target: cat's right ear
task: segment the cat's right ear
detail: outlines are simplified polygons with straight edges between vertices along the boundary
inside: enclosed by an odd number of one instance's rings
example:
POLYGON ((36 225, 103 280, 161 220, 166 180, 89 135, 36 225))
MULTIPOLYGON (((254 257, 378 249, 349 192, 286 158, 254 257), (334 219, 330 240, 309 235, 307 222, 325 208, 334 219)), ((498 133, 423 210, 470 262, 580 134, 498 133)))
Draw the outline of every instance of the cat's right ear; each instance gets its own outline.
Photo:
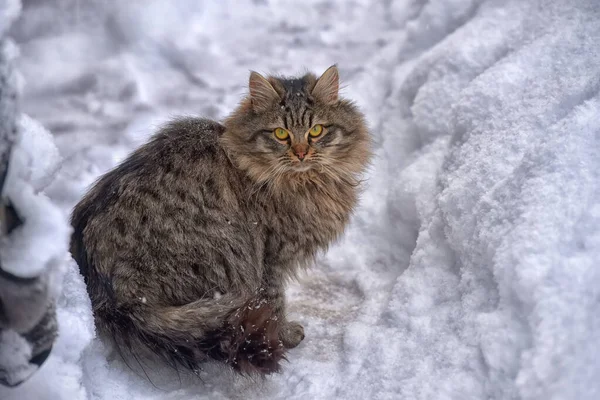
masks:
POLYGON ((274 102, 280 100, 279 94, 275 90, 268 80, 258 73, 254 71, 251 71, 249 82, 249 88, 252 107, 254 111, 260 112, 265 111, 271 107, 274 102))

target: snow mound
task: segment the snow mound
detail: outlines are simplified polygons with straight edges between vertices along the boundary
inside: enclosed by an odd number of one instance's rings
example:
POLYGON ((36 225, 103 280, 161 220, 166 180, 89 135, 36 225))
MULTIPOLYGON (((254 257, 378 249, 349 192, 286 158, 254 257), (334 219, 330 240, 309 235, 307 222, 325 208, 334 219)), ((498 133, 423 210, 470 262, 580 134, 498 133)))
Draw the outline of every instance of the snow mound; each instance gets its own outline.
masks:
MULTIPOLYGON (((434 186, 414 199, 421 229, 407 269, 395 281, 378 326, 367 339, 370 344, 362 355, 364 361, 344 394, 350 397, 396 398, 593 399, 600 395, 600 363, 596 357, 600 349, 600 318, 596 311, 600 277, 599 264, 600 149, 600 51, 590 51, 600 37, 600 7, 592 2, 551 2, 482 3, 468 21, 456 21, 454 31, 416 61, 414 67, 396 93, 405 109, 410 129, 423 143, 450 140, 434 186)), ((419 178, 410 165, 401 172, 400 186, 406 187, 419 178)), ((437 153, 436 147, 424 148, 413 163, 422 163, 437 153)))
POLYGON ((42 276, 44 271, 55 271, 62 264, 68 249, 68 240, 71 230, 67 222, 65 214, 58 208, 39 190, 49 184, 60 166, 60 157, 51 135, 37 122, 26 116, 21 116, 18 125, 19 133, 12 150, 8 173, 3 194, 10 199, 24 223, 14 232, 0 242, 0 263, 5 271, 23 278, 42 276))

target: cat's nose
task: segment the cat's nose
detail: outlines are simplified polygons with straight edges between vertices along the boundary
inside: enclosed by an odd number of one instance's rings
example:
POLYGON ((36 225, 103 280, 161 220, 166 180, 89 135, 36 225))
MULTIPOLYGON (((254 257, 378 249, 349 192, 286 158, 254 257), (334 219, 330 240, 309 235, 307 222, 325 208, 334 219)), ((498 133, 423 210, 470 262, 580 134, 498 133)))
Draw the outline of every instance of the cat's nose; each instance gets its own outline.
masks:
POLYGON ((297 144, 292 147, 294 153, 300 161, 303 161, 306 156, 307 152, 308 149, 306 145, 301 144, 297 144))

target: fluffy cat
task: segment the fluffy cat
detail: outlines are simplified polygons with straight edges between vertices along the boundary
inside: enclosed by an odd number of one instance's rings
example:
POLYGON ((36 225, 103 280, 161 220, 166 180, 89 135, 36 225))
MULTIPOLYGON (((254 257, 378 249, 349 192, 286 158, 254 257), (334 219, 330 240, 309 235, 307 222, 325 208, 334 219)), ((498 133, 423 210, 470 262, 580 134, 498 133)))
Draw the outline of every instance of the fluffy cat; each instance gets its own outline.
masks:
POLYGON ((277 371, 285 350, 297 346, 304 337, 303 326, 285 318, 284 284, 300 267, 308 265, 320 251, 341 235, 357 202, 360 178, 371 158, 370 137, 363 116, 351 102, 338 97, 339 77, 337 68, 332 66, 319 78, 310 73, 298 78, 264 77, 252 71, 249 81, 249 94, 223 123, 197 118, 185 118, 172 121, 118 166, 98 180, 73 211, 71 252, 85 278, 98 328, 129 349, 144 348, 190 368, 210 358, 225 362, 238 372, 266 374, 277 371))

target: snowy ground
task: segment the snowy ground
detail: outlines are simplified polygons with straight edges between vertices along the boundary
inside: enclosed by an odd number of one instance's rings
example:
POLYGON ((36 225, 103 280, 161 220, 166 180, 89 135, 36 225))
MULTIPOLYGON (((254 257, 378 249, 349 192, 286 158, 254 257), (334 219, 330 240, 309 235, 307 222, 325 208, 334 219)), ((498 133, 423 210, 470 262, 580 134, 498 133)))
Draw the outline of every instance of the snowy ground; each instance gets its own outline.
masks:
POLYGON ((600 52, 600 4, 593 0, 480 0, 314 1, 268 0, 206 1, 28 0, 22 18, 12 32, 21 49, 20 69, 26 81, 22 109, 52 131, 65 163, 55 182, 45 191, 67 214, 91 183, 150 135, 159 123, 176 114, 195 114, 217 118, 227 115, 244 92, 249 70, 293 74, 309 69, 318 73, 337 62, 346 85, 345 94, 364 108, 377 140, 377 157, 359 210, 345 238, 289 291, 291 315, 304 323, 308 338, 290 354, 283 373, 258 382, 237 378, 209 364, 198 379, 155 366, 145 369, 153 384, 139 371, 133 372, 95 337, 90 308, 81 277, 71 260, 59 306, 60 337, 48 362, 31 380, 16 390, 0 391, 3 399, 302 399, 600 399, 600 52))

